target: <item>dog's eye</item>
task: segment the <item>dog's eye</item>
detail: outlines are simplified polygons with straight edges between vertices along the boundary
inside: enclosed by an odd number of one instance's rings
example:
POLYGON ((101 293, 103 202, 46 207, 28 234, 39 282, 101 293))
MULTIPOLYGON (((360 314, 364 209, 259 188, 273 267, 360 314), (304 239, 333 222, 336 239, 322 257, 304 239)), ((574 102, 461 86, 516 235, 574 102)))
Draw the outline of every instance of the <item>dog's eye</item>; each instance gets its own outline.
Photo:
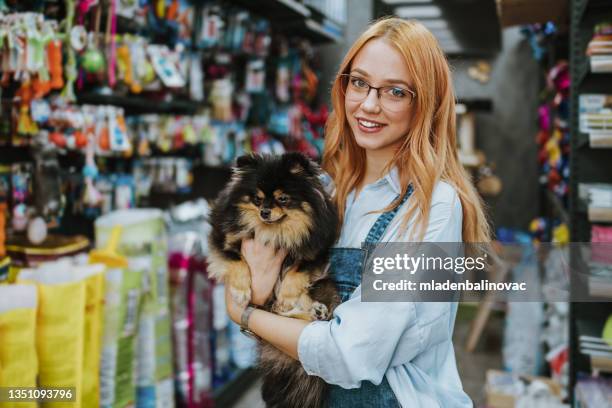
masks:
POLYGON ((282 194, 284 195, 280 195, 277 200, 281 204, 287 204, 289 201, 289 197, 290 196, 282 194))
POLYGON ((253 198, 253 203, 257 206, 261 205, 262 203, 262 198, 258 197, 260 196, 256 196, 254 197, 253 198))

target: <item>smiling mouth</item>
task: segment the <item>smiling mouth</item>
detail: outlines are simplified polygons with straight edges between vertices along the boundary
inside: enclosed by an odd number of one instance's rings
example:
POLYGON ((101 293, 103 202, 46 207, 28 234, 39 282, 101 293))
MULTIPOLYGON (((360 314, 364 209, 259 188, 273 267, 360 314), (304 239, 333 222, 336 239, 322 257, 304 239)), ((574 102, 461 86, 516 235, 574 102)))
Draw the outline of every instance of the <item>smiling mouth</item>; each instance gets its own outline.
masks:
POLYGON ((386 125, 381 123, 365 120, 366 119, 357 118, 358 124, 368 129, 376 129, 381 128, 386 125))

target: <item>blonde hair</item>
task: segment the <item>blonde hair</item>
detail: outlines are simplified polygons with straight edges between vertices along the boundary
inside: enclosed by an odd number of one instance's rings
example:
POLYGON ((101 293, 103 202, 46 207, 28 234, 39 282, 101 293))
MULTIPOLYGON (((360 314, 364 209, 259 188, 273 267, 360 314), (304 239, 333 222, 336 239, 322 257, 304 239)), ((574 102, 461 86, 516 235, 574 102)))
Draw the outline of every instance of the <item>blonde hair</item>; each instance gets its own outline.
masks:
MULTIPOLYGON (((403 196, 411 183, 414 189, 407 211, 402 221, 404 229, 412 217, 418 213, 416 230, 421 239, 426 231, 434 187, 439 180, 444 180, 455 188, 461 201, 463 213, 462 237, 464 242, 489 242, 490 231, 481 200, 464 168, 459 162, 456 150, 456 132, 455 99, 448 63, 435 37, 421 23, 395 18, 384 18, 375 22, 358 38, 344 57, 332 87, 331 97, 333 110, 326 124, 325 146, 322 167, 334 180, 336 187, 334 201, 342 218, 344 213, 346 199, 349 193, 361 183, 365 174, 365 150, 357 145, 351 131, 345 113, 342 74, 349 74, 353 59, 367 42, 376 38, 382 38, 397 49, 404 56, 416 95, 412 108, 413 112, 410 129, 402 144, 388 165, 386 171, 397 166, 403 196)), ((397 201, 380 211, 386 211, 400 205, 397 201)))

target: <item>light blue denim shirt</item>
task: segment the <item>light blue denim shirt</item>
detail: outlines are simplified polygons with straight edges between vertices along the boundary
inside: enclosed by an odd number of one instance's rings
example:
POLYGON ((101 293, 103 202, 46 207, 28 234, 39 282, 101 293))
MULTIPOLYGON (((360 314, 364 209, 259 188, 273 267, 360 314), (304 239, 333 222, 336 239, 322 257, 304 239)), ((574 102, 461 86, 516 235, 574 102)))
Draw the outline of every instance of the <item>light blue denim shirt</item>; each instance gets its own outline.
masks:
MULTIPOLYGON (((463 390, 456 366, 452 335, 457 309, 457 303, 409 302, 361 302, 361 286, 359 286, 347 301, 337 307, 330 321, 315 321, 305 327, 298 340, 298 356, 306 372, 320 377, 330 384, 335 384, 345 388, 359 388, 361 381, 367 380, 379 385, 384 375, 402 407, 473 407, 472 401, 463 390)), ((354 192, 348 196, 341 235, 336 246, 360 248, 369 230, 380 213, 367 213, 385 207, 401 192, 397 172, 393 170, 383 178, 363 188, 355 201, 354 192)), ((462 207, 455 189, 447 182, 438 182, 434 189, 428 226, 424 238, 428 242, 462 242, 462 207)), ((408 207, 407 202, 400 210, 388 228, 381 241, 407 242, 415 219, 408 223, 408 230, 402 234, 400 227, 402 217, 408 207)))

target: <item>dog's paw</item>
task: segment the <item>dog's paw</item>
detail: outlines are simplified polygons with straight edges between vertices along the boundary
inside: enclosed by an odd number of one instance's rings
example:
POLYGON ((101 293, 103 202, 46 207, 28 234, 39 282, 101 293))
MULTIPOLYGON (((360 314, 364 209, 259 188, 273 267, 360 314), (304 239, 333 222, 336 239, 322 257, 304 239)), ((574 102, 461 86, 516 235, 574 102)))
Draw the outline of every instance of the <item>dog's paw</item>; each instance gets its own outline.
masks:
POLYGON ((234 302, 238 305, 242 307, 244 307, 248 305, 251 299, 251 292, 250 288, 248 289, 237 289, 233 287, 230 287, 230 294, 234 302))
POLYGON ((298 302, 297 298, 292 299, 288 299, 284 298, 286 299, 278 299, 276 303, 273 306, 273 312, 277 313, 282 315, 293 310, 297 307, 298 302))
POLYGON ((326 305, 322 303, 316 301, 312 303, 311 312, 311 316, 313 320, 327 320, 329 317, 329 311, 326 305))

